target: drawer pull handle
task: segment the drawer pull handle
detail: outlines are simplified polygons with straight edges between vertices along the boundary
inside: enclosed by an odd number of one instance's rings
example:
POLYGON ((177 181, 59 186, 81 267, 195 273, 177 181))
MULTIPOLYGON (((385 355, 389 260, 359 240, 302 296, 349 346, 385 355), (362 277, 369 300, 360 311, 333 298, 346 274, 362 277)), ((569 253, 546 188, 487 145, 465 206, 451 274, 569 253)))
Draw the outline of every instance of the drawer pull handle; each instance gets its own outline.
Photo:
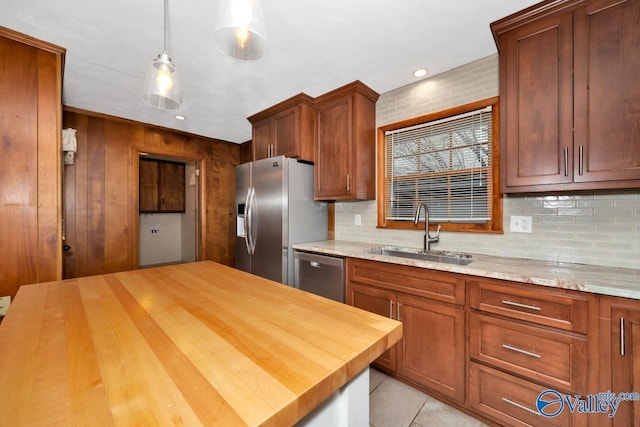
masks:
POLYGON ((502 399, 504 402, 526 411, 533 414, 540 416, 539 412, 521 404, 514 401, 509 398, 507 398, 503 397, 502 399))
POLYGON ((534 305, 530 305, 524 304, 519 303, 508 300, 502 300, 503 304, 531 310, 539 311, 542 309, 541 308, 534 305))
POLYGON ((532 357, 540 359, 542 356, 533 352, 526 351, 516 347, 510 346, 512 345, 503 344, 502 347, 509 350, 522 354, 532 357))
POLYGON ((620 318, 620 354, 621 356, 625 356, 625 339, 624 322, 624 318, 620 318))
POLYGON ((317 268, 321 268, 322 266, 319 262, 313 261, 311 261, 310 264, 311 267, 317 268))

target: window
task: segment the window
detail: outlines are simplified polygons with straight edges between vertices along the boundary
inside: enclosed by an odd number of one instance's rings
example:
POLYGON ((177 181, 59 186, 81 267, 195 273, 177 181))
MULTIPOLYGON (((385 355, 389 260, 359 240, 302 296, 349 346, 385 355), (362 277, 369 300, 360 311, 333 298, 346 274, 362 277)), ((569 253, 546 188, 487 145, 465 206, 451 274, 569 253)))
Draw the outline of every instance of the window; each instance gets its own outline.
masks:
POLYGON ((416 229, 413 220, 418 202, 426 202, 429 208, 430 222, 441 224, 443 230, 454 231, 502 232, 502 205, 498 184, 497 129, 498 107, 497 97, 379 128, 378 137, 379 150, 378 183, 378 227, 416 229))

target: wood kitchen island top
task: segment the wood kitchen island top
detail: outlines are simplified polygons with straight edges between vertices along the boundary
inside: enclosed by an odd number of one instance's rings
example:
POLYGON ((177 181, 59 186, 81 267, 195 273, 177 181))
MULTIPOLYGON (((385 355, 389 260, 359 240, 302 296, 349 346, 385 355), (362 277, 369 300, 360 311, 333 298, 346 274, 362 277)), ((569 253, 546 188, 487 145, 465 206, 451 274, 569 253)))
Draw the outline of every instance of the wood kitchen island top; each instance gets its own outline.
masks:
POLYGON ((218 264, 206 261, 202 262, 22 286, 0 327, 0 426, 44 425, 85 426, 110 425, 222 425, 292 425, 344 385, 402 337, 400 323, 218 264))

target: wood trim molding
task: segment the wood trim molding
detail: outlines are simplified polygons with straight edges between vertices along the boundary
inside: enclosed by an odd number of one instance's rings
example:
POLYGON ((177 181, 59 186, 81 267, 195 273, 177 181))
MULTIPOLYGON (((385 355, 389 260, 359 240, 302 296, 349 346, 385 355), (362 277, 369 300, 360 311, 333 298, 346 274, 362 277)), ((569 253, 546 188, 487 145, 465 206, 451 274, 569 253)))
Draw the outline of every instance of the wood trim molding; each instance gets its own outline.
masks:
POLYGON ((41 40, 37 39, 33 37, 2 26, 0 26, 0 36, 25 44, 36 48, 42 50, 58 55, 64 56, 66 52, 66 49, 57 45, 41 40))
MULTIPOLYGON (((490 233, 494 234, 503 234, 503 209, 502 196, 500 192, 500 181, 499 174, 500 170, 499 127, 499 97, 492 97, 486 99, 445 110, 432 113, 379 127, 377 133, 377 228, 424 230, 424 223, 416 224, 406 221, 386 221, 384 212, 385 180, 384 174, 385 166, 385 131, 411 126, 455 115, 482 108, 491 105, 493 109, 493 124, 492 128, 493 136, 493 157, 492 170, 493 178, 492 183, 494 191, 492 197, 492 220, 485 224, 475 224, 445 223, 441 224, 442 231, 490 233)), ((430 229, 435 230, 436 226, 432 225, 430 229)))

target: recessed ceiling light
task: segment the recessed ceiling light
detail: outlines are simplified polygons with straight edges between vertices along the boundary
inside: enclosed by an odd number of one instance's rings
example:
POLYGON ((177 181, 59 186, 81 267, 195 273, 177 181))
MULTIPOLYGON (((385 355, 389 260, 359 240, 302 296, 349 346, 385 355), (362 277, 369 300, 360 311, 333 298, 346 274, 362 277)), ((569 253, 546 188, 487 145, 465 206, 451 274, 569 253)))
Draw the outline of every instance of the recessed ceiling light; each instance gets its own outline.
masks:
POLYGON ((181 115, 176 115, 175 118, 179 120, 185 120, 185 117, 181 115))
POLYGON ((413 72, 413 76, 416 78, 421 78, 427 76, 428 72, 426 69, 422 68, 418 69, 413 72))

